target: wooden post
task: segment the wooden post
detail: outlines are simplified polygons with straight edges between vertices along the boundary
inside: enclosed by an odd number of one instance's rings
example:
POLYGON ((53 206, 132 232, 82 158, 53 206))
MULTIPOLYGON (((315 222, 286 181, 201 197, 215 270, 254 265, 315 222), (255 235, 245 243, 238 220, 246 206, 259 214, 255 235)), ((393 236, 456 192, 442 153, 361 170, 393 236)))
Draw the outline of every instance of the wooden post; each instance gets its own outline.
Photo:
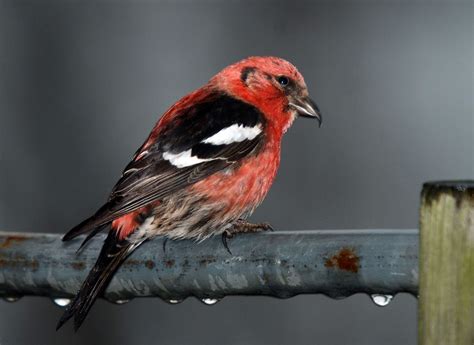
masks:
POLYGON ((419 345, 474 345, 474 181, 457 181, 452 182, 433 182, 424 184, 423 188, 420 215, 420 255, 419 322, 419 345))

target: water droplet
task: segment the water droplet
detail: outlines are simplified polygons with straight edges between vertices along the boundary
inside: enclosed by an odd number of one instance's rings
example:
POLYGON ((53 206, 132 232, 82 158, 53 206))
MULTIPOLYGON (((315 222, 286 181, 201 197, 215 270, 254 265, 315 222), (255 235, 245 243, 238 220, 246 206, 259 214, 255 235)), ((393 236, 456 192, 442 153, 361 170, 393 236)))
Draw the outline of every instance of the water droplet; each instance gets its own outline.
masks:
POLYGON ((178 304, 182 302, 184 300, 180 299, 168 299, 170 300, 165 300, 170 304, 178 304))
POLYGON ((377 294, 373 294, 370 296, 373 302, 378 306, 382 307, 386 306, 390 303, 394 296, 390 295, 377 294))
POLYGON ((202 302, 207 305, 213 305, 217 303, 218 301, 219 303, 219 299, 208 298, 205 298, 201 299, 202 302))
POLYGON ((12 303, 17 301, 22 297, 20 296, 7 296, 3 298, 6 302, 12 303))
POLYGON ((115 300, 111 301, 115 304, 120 305, 122 305, 127 303, 131 300, 127 299, 117 299, 119 300, 115 300))
POLYGON ((70 304, 71 303, 71 299, 67 298, 54 298, 53 301, 57 306, 64 307, 70 304))

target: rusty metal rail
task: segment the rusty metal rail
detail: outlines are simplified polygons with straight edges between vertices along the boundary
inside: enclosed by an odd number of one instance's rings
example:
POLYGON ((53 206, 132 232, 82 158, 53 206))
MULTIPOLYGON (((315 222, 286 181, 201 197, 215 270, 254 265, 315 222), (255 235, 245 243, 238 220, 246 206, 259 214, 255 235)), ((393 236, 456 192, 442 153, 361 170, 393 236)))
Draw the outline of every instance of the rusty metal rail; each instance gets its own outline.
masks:
MULTIPOLYGON (((371 294, 376 302, 377 296, 392 295, 403 291, 417 296, 418 286, 418 230, 321 230, 317 231, 294 231, 238 235, 228 242, 233 255, 229 254, 223 246, 219 237, 199 243, 188 241, 167 241, 165 249, 161 238, 157 238, 144 244, 126 260, 109 285, 104 297, 117 303, 137 297, 157 296, 175 304, 189 296, 195 296, 210 304, 214 301, 229 295, 266 295, 285 298, 300 294, 322 293, 334 298, 341 298, 357 293, 371 294)), ((12 300, 16 297, 26 295, 48 296, 54 299, 70 297, 75 294, 97 257, 102 241, 98 238, 77 255, 76 251, 82 239, 65 243, 55 234, 14 233, 0 232, 0 297, 12 300)))

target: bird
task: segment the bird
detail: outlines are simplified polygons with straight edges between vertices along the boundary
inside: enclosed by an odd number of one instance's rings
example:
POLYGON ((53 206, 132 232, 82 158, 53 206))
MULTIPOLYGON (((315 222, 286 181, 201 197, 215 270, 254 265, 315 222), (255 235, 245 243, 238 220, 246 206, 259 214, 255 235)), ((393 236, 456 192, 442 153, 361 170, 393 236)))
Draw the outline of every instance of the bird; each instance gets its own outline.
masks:
POLYGON ((303 77, 294 65, 281 58, 269 56, 252 56, 225 67, 204 85, 175 102, 160 118, 145 141, 136 152, 112 190, 106 202, 91 216, 73 228, 63 236, 63 241, 68 241, 80 235, 87 234, 79 249, 100 232, 109 229, 94 266, 57 324, 57 330, 74 316, 74 331, 79 329, 95 301, 104 291, 122 262, 144 242, 158 236, 171 240, 190 239, 198 242, 219 234, 228 250, 226 239, 240 233, 271 230, 269 223, 250 223, 247 219, 266 196, 275 178, 279 166, 282 137, 298 116, 316 119, 321 127, 322 115, 315 102, 311 99, 303 77))

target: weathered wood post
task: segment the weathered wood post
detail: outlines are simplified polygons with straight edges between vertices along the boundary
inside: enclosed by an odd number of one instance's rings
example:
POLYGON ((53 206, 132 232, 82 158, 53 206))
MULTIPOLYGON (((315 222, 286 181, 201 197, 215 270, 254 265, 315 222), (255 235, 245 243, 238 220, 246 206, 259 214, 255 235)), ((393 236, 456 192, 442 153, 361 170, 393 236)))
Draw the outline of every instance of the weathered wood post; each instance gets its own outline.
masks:
POLYGON ((419 309, 419 345, 474 345, 474 181, 457 181, 452 182, 433 182, 424 184, 423 188, 420 215, 420 267, 419 309))

